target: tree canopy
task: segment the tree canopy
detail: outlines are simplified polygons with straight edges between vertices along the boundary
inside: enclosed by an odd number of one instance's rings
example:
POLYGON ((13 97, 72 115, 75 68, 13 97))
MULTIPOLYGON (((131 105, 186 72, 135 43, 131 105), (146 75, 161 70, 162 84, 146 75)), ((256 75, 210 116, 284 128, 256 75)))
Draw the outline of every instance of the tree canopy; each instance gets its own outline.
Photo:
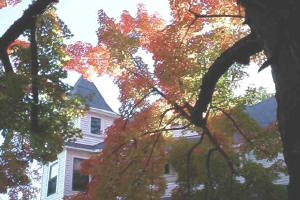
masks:
MULTIPOLYGON (((7 65, 3 59, 2 60, 0 71, 0 99, 1 103, 0 108, 0 128, 1 134, 4 140, 0 147, 0 192, 5 193, 8 191, 12 199, 29 199, 33 198, 34 194, 29 176, 31 172, 30 167, 34 160, 45 163, 52 160, 56 159, 57 154, 61 152, 64 142, 80 136, 81 130, 74 127, 73 118, 81 116, 85 113, 85 108, 80 97, 70 96, 71 87, 63 82, 62 79, 67 77, 67 72, 63 67, 68 61, 65 40, 71 37, 72 35, 64 23, 58 18, 55 7, 51 6, 40 16, 36 16, 32 24, 32 29, 21 32, 24 39, 17 39, 9 43, 5 53, 0 54, 2 58, 9 54, 10 64, 7 65), (23 196, 17 195, 19 191, 23 193, 23 196), (7 69, 11 66, 11 71, 7 69)), ((14 24, 1 38, 0 42, 1 50, 5 44, 6 38, 13 37, 9 30, 13 29, 14 24)), ((14 29, 12 33, 17 34, 14 29)))
MULTIPOLYGON (((200 151, 220 165, 225 165, 227 179, 244 173, 246 186, 251 180, 254 168, 259 175, 264 169, 250 162, 241 167, 231 155, 248 152, 251 146, 258 155, 273 159, 280 147, 279 136, 272 131, 259 128, 250 118, 244 115, 241 106, 247 103, 252 103, 265 96, 250 88, 244 96, 236 96, 233 91, 246 75, 244 68, 252 61, 262 65, 260 71, 271 64, 277 91, 279 126, 283 142, 284 153, 291 178, 288 192, 290 199, 297 199, 300 195, 296 188, 300 173, 297 169, 300 157, 297 152, 299 137, 294 132, 297 126, 297 116, 296 111, 300 108, 297 84, 299 43, 293 25, 298 16, 297 9, 300 5, 291 0, 285 3, 278 0, 274 1, 242 0, 169 0, 172 20, 166 23, 158 14, 150 15, 143 5, 139 5, 135 16, 124 10, 119 21, 107 16, 102 9, 98 14, 99 28, 97 32, 98 42, 96 46, 80 41, 67 47, 62 40, 70 36, 66 26, 56 17, 51 4, 57 1, 36 0, 25 12, 23 16, 12 25, 1 38, 0 43, 2 67, 1 82, 4 92, 1 114, 9 111, 17 123, 4 122, 0 124, 5 138, 18 137, 25 140, 32 152, 43 149, 29 158, 46 161, 52 158, 61 148, 63 141, 79 133, 72 125, 70 119, 83 113, 79 100, 64 97, 69 88, 60 79, 67 76, 62 67, 80 72, 87 78, 93 73, 108 73, 120 88, 121 116, 107 131, 106 148, 84 164, 84 172, 92 175, 92 180, 87 191, 70 198, 79 199, 112 199, 119 197, 130 199, 156 199, 164 193, 164 181, 161 175, 163 170, 165 155, 165 136, 176 130, 188 130, 197 132, 201 138, 187 153, 186 185, 178 190, 179 199, 182 194, 191 198, 193 187, 190 176, 192 166, 191 162, 193 151, 200 151), (233 133, 241 134, 245 143, 237 153, 233 149, 233 133), (154 63, 152 67, 144 64, 141 52, 152 56, 154 63), (15 41, 22 33, 29 38, 25 43, 15 41), (285 44, 278 43, 280 36, 284 36, 285 44), (59 143, 51 143, 54 137, 59 139, 59 143), (12 101, 16 106, 12 107, 8 106, 12 101), (30 116, 30 120, 24 119, 24 115, 30 116), (274 148, 267 148, 267 144, 272 144, 274 148), (288 70, 282 70, 286 64, 288 70), (60 120, 51 120, 58 116, 60 120), (265 54, 259 53, 265 50, 265 54)), ((205 191, 214 189, 211 177, 202 182, 205 186, 205 191)), ((219 187, 212 194, 219 198, 226 190, 218 183, 219 187)), ((272 189, 273 175, 271 171, 264 183, 272 189)), ((274 198, 264 196, 264 192, 255 187, 254 194, 265 198, 274 198)), ((1 0, 1 7, 20 2, 1 0)), ((242 187, 237 181, 233 183, 243 191, 242 187)), ((4 185, 4 191, 9 186, 4 185)), ((216 169, 216 173, 222 173, 216 169)))

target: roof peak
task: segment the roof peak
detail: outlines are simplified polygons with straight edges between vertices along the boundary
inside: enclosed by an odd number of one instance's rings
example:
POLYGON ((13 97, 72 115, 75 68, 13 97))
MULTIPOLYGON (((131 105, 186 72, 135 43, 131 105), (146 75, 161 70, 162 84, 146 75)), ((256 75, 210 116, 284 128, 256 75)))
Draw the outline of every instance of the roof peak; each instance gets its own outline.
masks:
POLYGON ((93 108, 99 109, 115 113, 114 112, 106 102, 101 94, 98 90, 94 83, 88 80, 83 78, 83 76, 81 76, 77 81, 74 86, 73 91, 72 89, 72 94, 76 94, 80 95, 86 100, 86 104, 93 108))

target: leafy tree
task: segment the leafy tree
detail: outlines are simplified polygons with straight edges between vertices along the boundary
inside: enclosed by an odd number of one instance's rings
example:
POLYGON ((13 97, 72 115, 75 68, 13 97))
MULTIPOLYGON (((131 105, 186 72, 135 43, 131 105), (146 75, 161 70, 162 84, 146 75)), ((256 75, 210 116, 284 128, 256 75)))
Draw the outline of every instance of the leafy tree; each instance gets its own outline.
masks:
MULTIPOLYGON (((156 15, 150 16, 144 8, 140 6, 136 17, 132 17, 128 12, 123 12, 121 21, 117 23, 100 11, 99 16, 100 27, 98 33, 99 43, 96 47, 86 44, 78 43, 68 49, 74 59, 66 66, 87 75, 92 72, 106 72, 111 74, 115 79, 121 90, 121 95, 120 99, 123 104, 121 110, 126 126, 130 124, 130 120, 145 109, 150 109, 155 105, 162 105, 161 116, 160 130, 164 132, 170 129, 176 124, 193 129, 206 136, 214 147, 225 160, 231 171, 234 171, 231 160, 220 144, 222 140, 218 136, 211 133, 207 123, 208 113, 216 113, 218 109, 231 108, 243 101, 244 98, 235 98, 232 94, 232 88, 243 73, 239 70, 234 70, 241 64, 248 64, 251 56, 263 51, 267 58, 266 62, 259 56, 255 57, 262 65, 261 70, 271 64, 276 88, 276 96, 278 104, 278 122, 286 161, 290 178, 288 190, 290 200, 299 199, 300 195, 298 188, 300 180, 300 160, 298 125, 298 114, 300 110, 299 97, 299 31, 295 25, 299 16, 299 3, 294 0, 283 1, 277 0, 237 0, 202 0, 170 0, 173 20, 168 24, 156 15), (150 68, 143 64, 137 53, 140 48, 153 55, 154 66, 150 68), (249 24, 250 30, 241 23, 249 24), (148 98, 155 94, 156 100, 148 98)), ((6 33, 1 38, 0 44, 2 64, 6 74, 11 73, 13 69, 9 61, 6 50, 11 43, 26 29, 30 29, 34 16, 38 15, 43 12, 48 5, 54 2, 49 0, 38 0, 6 33)), ((33 104, 31 124, 36 124, 36 108, 33 104)), ((1 0, 1 6, 5 6, 5 1, 1 0)), ((153 129, 145 132, 154 132, 153 129)))
MULTIPOLYGON (((67 72, 62 68, 68 61, 68 55, 66 49, 65 40, 72 36, 65 24, 59 19, 53 6, 50 6, 42 15, 38 16, 34 15, 31 22, 25 22, 30 24, 30 28, 22 32, 24 40, 17 39, 4 49, 5 41, 14 36, 19 36, 15 31, 11 34, 14 25, 2 36, 0 41, 1 51, 6 50, 1 55, 2 61, 0 69, 0 130, 4 141, 0 147, 0 193, 8 193, 11 199, 32 199, 36 189, 32 186, 30 178, 30 166, 34 160, 44 163, 56 159, 56 155, 62 151, 62 147, 65 141, 80 136, 81 132, 78 128, 75 128, 72 119, 83 115, 86 109, 82 105, 82 100, 78 97, 70 96, 71 87, 61 81, 67 77, 67 72), (9 55, 9 64, 4 58, 9 55)), ((32 4, 31 8, 35 8, 38 2, 32 4)), ((27 16, 31 9, 23 14, 27 16)))
MULTIPOLYGON (((212 145, 206 142, 202 144, 198 141, 189 141, 185 138, 171 139, 171 147, 168 153, 168 163, 173 166, 178 175, 177 182, 179 186, 173 191, 172 199, 252 199, 287 199, 286 191, 284 186, 274 185, 273 181, 277 179, 279 174, 283 169, 279 161, 273 160, 281 149, 277 142, 280 141, 279 134, 276 134, 275 127, 264 129, 260 127, 253 121, 251 126, 256 128, 255 132, 246 132, 247 137, 240 141, 238 145, 226 146, 226 150, 233 163, 235 173, 229 175, 226 165, 223 161, 221 156, 215 152, 216 150, 212 145), (254 153, 256 159, 266 158, 274 163, 267 167, 248 159, 248 155, 254 153), (263 138, 272 144, 274 148, 264 148, 259 141, 263 138), (189 187, 191 188, 190 196, 186 195, 189 187), (247 141, 249 136, 252 142, 247 141)), ((221 119, 213 120, 213 131, 225 132, 225 139, 232 138, 232 131, 237 131, 230 126, 231 121, 228 119, 222 119, 221 115, 221 119)), ((247 124, 252 121, 244 112, 237 115, 236 111, 231 115, 239 125, 239 129, 247 130, 247 124)))

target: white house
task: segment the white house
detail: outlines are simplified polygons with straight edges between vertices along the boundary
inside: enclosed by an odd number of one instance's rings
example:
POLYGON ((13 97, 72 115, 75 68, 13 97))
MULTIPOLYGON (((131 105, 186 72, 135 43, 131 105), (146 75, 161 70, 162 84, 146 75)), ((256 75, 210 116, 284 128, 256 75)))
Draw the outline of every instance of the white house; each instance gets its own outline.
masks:
POLYGON ((90 108, 89 112, 84 117, 77 119, 75 123, 78 128, 82 129, 83 137, 78 139, 73 143, 66 143, 62 152, 58 155, 56 160, 43 166, 41 194, 41 200, 61 200, 65 196, 71 195, 79 191, 83 191, 85 188, 89 180, 88 176, 81 175, 79 172, 80 168, 80 163, 85 159, 89 158, 93 153, 98 152, 104 147, 105 129, 112 124, 115 119, 119 117, 108 105, 93 83, 86 80, 81 77, 76 83, 72 92, 74 94, 80 94, 86 99, 86 103, 89 104, 90 108))
MULTIPOLYGON (((81 77, 75 85, 72 93, 81 95, 86 99, 86 103, 89 104, 90 108, 89 112, 83 117, 76 120, 76 126, 81 129, 83 133, 83 137, 78 139, 72 143, 66 143, 62 152, 58 155, 56 160, 43 166, 41 194, 41 200, 62 200, 64 196, 68 196, 76 193, 76 192, 85 190, 86 186, 89 181, 89 176, 81 175, 80 173, 80 164, 84 159, 88 159, 93 153, 101 151, 104 147, 105 129, 111 125, 115 119, 119 117, 108 105, 93 83, 86 80, 81 77)), ((248 106, 245 110, 249 115, 260 123, 264 127, 276 119, 276 102, 274 98, 271 98, 253 106, 248 106)), ((167 180, 167 190, 164 199, 170 199, 171 190, 177 186, 176 181, 177 177, 176 173, 171 166, 166 165, 165 170, 165 176, 167 180)), ((190 141, 199 140, 197 133, 189 132, 185 135, 190 141)), ((275 184, 287 184, 288 180, 288 176, 282 176, 275 184)), ((183 136, 181 131, 174 131, 174 137, 183 136)), ((261 161, 265 165, 269 164, 266 160, 261 161)), ((236 140, 241 139, 237 137, 236 140)))

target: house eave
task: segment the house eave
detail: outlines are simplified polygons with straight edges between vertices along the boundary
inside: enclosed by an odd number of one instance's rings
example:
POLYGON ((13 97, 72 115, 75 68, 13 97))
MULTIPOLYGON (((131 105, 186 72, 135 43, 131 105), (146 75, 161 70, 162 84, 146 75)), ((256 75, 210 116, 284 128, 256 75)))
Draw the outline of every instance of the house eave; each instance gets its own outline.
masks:
POLYGON ((94 112, 105 115, 111 117, 116 118, 116 119, 120 117, 121 116, 116 113, 101 109, 90 107, 90 111, 93 112, 94 112))
POLYGON ((72 150, 83 151, 88 152, 97 153, 102 151, 102 149, 89 149, 76 147, 66 146, 63 147, 67 150, 72 150))

